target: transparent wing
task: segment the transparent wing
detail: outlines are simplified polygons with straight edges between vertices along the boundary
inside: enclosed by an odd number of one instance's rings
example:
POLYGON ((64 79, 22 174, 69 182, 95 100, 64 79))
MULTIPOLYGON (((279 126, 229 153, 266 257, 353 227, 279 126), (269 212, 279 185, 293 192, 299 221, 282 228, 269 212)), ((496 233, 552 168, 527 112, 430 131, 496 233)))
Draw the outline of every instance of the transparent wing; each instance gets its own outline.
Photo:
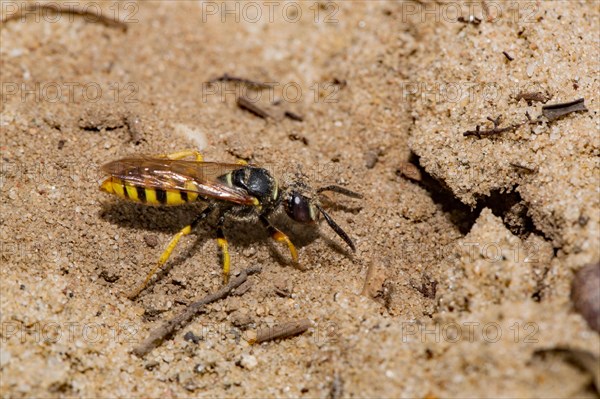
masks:
POLYGON ((256 198, 248 194, 245 190, 227 185, 224 176, 233 171, 243 168, 245 165, 211 162, 202 162, 182 160, 174 160, 158 158, 135 157, 122 159, 108 163, 102 166, 101 171, 137 186, 160 189, 174 189, 198 194, 199 196, 246 205, 252 205, 256 203, 256 198))

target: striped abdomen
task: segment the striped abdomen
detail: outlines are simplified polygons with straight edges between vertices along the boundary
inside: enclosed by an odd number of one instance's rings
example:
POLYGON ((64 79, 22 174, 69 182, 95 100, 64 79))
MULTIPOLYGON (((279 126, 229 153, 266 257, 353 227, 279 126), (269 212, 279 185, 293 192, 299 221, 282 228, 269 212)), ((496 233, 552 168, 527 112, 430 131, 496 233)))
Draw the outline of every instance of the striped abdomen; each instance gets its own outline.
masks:
POLYGON ((194 192, 185 191, 174 189, 168 189, 150 188, 132 184, 116 177, 109 177, 100 185, 100 190, 116 195, 121 198, 140 203, 151 205, 164 205, 171 206, 182 205, 186 203, 196 201, 198 194, 194 192))

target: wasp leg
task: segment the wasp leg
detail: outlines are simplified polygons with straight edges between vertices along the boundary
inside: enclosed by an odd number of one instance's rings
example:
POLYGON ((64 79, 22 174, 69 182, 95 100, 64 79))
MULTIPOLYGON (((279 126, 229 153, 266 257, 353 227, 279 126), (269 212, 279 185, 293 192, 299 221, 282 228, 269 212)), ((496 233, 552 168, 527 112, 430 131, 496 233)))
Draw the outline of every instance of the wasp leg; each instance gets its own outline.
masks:
POLYGON ((242 165, 248 165, 248 162, 247 161, 242 159, 238 159, 236 162, 237 164, 242 165))
POLYGON ((196 228, 198 224, 208 216, 213 210, 213 208, 209 206, 198 215, 191 224, 186 226, 175 235, 171 240, 162 254, 157 264, 149 273, 142 284, 126 296, 130 299, 133 299, 138 296, 141 291, 145 289, 150 280, 157 271, 166 263, 181 237, 188 235, 196 228))
POLYGON ((217 243, 220 249, 222 258, 223 268, 223 280, 224 284, 227 284, 229 280, 230 264, 230 257, 228 249, 228 242, 224 236, 223 227, 225 219, 225 211, 219 217, 218 221, 217 230, 217 243))
POLYGON ((165 158, 173 160, 178 160, 189 157, 193 156, 195 157, 197 162, 202 162, 203 160, 201 153, 196 150, 185 150, 174 153, 159 155, 160 158, 165 158))
POLYGON ((263 224, 272 238, 276 241, 285 243, 288 247, 292 257, 293 262, 296 263, 298 262, 298 255, 295 247, 287 235, 282 232, 273 226, 271 224, 267 218, 263 215, 260 215, 260 219, 263 224))

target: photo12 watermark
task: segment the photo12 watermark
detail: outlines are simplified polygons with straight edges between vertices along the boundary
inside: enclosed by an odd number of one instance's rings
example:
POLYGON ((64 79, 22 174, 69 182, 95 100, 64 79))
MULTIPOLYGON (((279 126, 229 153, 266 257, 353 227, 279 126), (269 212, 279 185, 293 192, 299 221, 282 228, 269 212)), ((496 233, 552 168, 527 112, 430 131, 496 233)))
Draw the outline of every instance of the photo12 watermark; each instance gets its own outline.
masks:
POLYGON ((519 264, 539 265, 549 261, 546 257, 551 255, 545 253, 537 243, 531 242, 516 243, 512 245, 508 245, 499 241, 467 241, 459 243, 452 243, 445 245, 439 245, 433 250, 424 251, 421 243, 403 243, 399 248, 398 253, 399 259, 409 260, 416 257, 423 262, 433 262, 437 259, 442 259, 450 261, 460 261, 471 264, 480 261, 490 264, 508 261, 519 264))
POLYGON ((338 24, 340 6, 339 2, 329 1, 322 2, 314 1, 200 1, 202 23, 216 22, 223 23, 235 23, 258 24, 273 23, 281 21, 294 24, 307 21, 317 24, 338 24))
POLYGON ((16 341, 22 343, 31 342, 51 344, 59 343, 64 344, 78 343, 93 344, 105 342, 128 343, 138 343, 142 338, 139 335, 140 329, 136 324, 125 322, 113 325, 105 323, 93 322, 65 321, 37 321, 27 326, 20 322, 12 321, 6 321, 1 323, 1 342, 4 343, 16 341))
POLYGON ((539 326, 533 322, 515 322, 507 327, 503 327, 500 323, 492 322, 465 321, 463 322, 453 322, 439 323, 428 325, 416 322, 402 322, 402 343, 416 342, 427 343, 439 343, 443 342, 452 343, 466 342, 470 343, 477 342, 496 343, 502 340, 507 340, 514 343, 520 343, 533 344, 539 342, 539 326))
POLYGON ((534 99, 543 103, 550 100, 549 90, 541 84, 534 82, 522 82, 507 85, 492 81, 484 82, 460 81, 405 81, 399 83, 398 89, 401 96, 401 101, 406 103, 439 104, 446 103, 450 104, 469 103, 488 104, 511 99, 517 101, 521 99, 527 100, 534 99))
POLYGON ((281 82, 271 81, 257 82, 253 85, 232 81, 214 81, 202 82, 201 99, 202 103, 206 103, 210 100, 221 102, 233 101, 239 98, 243 98, 251 103, 258 103, 262 101, 272 104, 276 102, 281 102, 294 104, 305 100, 315 103, 339 103, 340 85, 334 82, 317 82, 306 85, 293 81, 281 82))
POLYGON ((127 82, 123 83, 119 82, 100 83, 91 81, 87 82, 61 82, 51 81, 49 82, 31 82, 33 83, 2 82, 0 86, 0 97, 3 103, 16 100, 22 103, 32 102, 37 103, 96 103, 100 101, 119 103, 139 103, 137 96, 139 89, 137 83, 131 82, 127 82))
POLYGON ((77 1, 15 1, 9 0, 0 2, 0 14, 4 22, 11 21, 22 23, 27 23, 31 22, 40 23, 58 23, 62 21, 74 22, 76 18, 82 18, 87 22, 101 22, 109 24, 126 26, 126 24, 140 23, 136 16, 139 11, 139 2, 130 0, 120 1, 111 0, 109 1, 93 1, 89 2, 77 1))
MULTIPOLYGON (((29 325, 14 321, 6 321, 1 323, 0 342, 4 343, 13 342, 25 343, 30 342, 53 344, 57 343, 64 344, 78 343, 83 344, 93 344, 110 342, 128 344, 134 344, 141 343, 146 338, 138 325, 128 322, 113 324, 102 322, 61 321, 37 321, 29 325)), ((183 340, 197 343, 201 341, 219 342, 233 339, 238 343, 242 341, 254 344, 258 340, 276 338, 286 326, 286 323, 257 323, 253 328, 241 329, 234 327, 228 323, 218 323, 204 322, 183 334, 183 340)), ((340 339, 338 325, 333 322, 325 322, 321 323, 310 323, 310 340, 318 345, 335 343, 340 339)))
POLYGON ((400 21, 406 23, 410 21, 420 23, 435 22, 458 23, 463 24, 467 22, 476 24, 506 21, 513 23, 536 23, 543 12, 538 1, 532 0, 523 1, 517 0, 510 1, 498 0, 472 0, 439 2, 435 1, 425 2, 403 0, 396 4, 400 9, 400 21))

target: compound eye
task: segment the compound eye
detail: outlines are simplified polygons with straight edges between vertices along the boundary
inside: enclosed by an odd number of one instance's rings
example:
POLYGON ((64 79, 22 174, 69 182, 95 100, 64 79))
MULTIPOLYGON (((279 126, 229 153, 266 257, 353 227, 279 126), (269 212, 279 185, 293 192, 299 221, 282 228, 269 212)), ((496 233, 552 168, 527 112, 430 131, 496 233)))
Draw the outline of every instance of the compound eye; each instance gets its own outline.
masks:
POLYGON ((311 203, 309 199, 298 193, 292 192, 290 195, 286 208, 287 213, 290 218, 297 222, 302 223, 311 223, 315 221, 315 217, 316 213, 314 207, 311 203))

